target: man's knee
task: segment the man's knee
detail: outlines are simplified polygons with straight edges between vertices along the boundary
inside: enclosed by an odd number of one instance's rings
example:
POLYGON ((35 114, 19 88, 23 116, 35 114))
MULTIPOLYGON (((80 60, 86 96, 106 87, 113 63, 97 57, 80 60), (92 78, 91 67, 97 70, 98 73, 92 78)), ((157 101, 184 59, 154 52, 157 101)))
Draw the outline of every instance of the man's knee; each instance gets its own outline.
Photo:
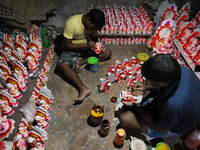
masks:
POLYGON ((111 56, 111 50, 107 50, 107 56, 109 60, 111 56))
POLYGON ((107 50, 103 52, 103 56, 105 60, 106 60, 110 59, 111 55, 111 50, 107 50))
POLYGON ((129 125, 131 121, 134 121, 131 119, 134 119, 132 118, 136 116, 130 111, 126 111, 128 112, 123 113, 119 116, 120 126, 121 124, 124 128, 125 127, 129 125))

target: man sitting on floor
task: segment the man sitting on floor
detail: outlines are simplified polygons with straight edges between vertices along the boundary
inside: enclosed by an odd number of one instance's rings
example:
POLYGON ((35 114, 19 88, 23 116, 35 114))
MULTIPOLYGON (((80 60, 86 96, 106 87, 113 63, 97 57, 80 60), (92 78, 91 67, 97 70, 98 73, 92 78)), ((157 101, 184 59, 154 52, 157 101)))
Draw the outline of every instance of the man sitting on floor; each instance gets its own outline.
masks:
POLYGON ((126 111, 119 116, 120 123, 119 126, 130 131, 142 133, 143 135, 147 135, 151 138, 161 137, 172 138, 178 137, 185 133, 187 133, 192 130, 195 125, 200 121, 200 110, 199 112, 200 104, 200 83, 192 71, 185 67, 179 64, 172 56, 165 54, 159 54, 153 57, 152 57, 143 64, 141 70, 142 75, 146 78, 146 84, 144 85, 134 86, 137 88, 133 88, 133 93, 139 90, 145 93, 142 103, 138 105, 128 102, 123 102, 124 104, 127 111, 126 111))
POLYGON ((89 57, 94 56, 98 58, 100 62, 103 61, 108 60, 111 56, 111 51, 104 48, 100 54, 96 54, 94 51, 95 45, 98 39, 98 30, 100 30, 105 24, 105 19, 104 12, 98 9, 92 9, 86 14, 79 14, 72 16, 67 20, 65 24, 63 36, 64 36, 64 48, 59 60, 58 64, 59 70, 60 68, 66 78, 79 92, 79 96, 75 99, 75 103, 82 103, 85 98, 91 94, 91 90, 83 84, 77 73, 80 71, 81 67, 82 66, 87 63, 89 57))

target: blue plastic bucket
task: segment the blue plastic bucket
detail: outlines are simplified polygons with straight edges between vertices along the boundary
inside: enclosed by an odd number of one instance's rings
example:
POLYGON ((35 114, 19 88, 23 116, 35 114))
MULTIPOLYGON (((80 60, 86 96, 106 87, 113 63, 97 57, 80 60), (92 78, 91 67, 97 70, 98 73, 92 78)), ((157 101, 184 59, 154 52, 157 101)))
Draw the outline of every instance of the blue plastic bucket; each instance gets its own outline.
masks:
POLYGON ((97 72, 98 70, 99 62, 97 57, 90 57, 88 60, 89 70, 92 72, 97 72))

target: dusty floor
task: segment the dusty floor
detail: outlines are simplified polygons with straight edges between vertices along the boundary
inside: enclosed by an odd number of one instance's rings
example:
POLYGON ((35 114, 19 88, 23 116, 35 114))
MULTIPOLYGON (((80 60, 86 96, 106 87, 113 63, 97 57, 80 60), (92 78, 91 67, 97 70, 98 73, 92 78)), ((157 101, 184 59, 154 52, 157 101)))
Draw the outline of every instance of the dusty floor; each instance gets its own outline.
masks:
MULTIPOLYGON (((78 92, 70 85, 57 75, 54 72, 58 58, 58 57, 55 53, 51 70, 49 75, 49 79, 47 83, 47 87, 51 90, 54 97, 54 101, 49 112, 51 117, 47 131, 49 135, 49 139, 45 143, 45 149, 50 150, 113 150, 117 149, 113 144, 116 128, 116 123, 112 120, 114 117, 115 103, 111 103, 110 98, 113 96, 119 97, 120 90, 126 90, 126 83, 123 83, 123 85, 119 85, 116 83, 111 84, 111 92, 108 94, 103 93, 99 93, 97 86, 100 83, 99 78, 106 78, 106 74, 109 67, 114 64, 117 59, 121 61, 121 62, 126 58, 130 59, 132 56, 136 56, 140 52, 144 52, 148 53, 148 49, 146 45, 104 45, 108 48, 112 50, 112 58, 105 62, 100 62, 98 72, 94 73, 87 70, 84 67, 79 74, 80 77, 85 84, 92 90, 92 94, 88 97, 85 100, 82 104, 78 105, 73 105, 73 100, 78 96, 78 92), (108 119, 111 123, 111 128, 108 136, 101 138, 98 133, 100 126, 92 127, 88 122, 88 118, 90 113, 90 109, 93 107, 94 103, 98 105, 104 106, 104 118, 108 119)), ((129 150, 129 144, 126 139, 123 146, 121 149, 125 150, 129 150)), ((174 140, 168 140, 169 145, 173 145, 176 143, 181 141, 174 140)), ((182 148, 176 149, 181 150, 182 148)))

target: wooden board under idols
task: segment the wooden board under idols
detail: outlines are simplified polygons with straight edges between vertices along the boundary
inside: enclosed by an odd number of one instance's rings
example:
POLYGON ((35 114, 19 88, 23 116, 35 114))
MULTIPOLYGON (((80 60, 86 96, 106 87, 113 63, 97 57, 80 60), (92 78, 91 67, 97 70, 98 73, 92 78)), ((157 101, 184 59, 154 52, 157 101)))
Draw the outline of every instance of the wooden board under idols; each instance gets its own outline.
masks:
POLYGON ((173 42, 176 47, 179 51, 184 60, 185 60, 187 64, 195 74, 200 81, 200 72, 197 70, 199 70, 199 65, 194 66, 196 65, 193 64, 193 62, 191 62, 184 52, 182 47, 178 41, 177 40, 173 40, 173 42), (196 69, 197 71, 195 71, 196 69))

